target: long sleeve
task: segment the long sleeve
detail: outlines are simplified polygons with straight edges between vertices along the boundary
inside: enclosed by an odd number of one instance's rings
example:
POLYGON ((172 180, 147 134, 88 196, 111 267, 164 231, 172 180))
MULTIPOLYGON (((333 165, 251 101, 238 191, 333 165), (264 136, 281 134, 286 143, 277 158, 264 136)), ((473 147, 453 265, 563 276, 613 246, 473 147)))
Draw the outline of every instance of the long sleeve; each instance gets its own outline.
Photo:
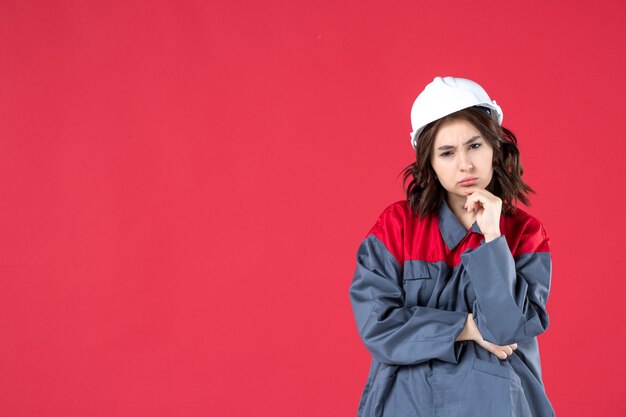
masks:
POLYGON ((465 326, 468 312, 458 312, 418 306, 405 308, 404 292, 400 284, 402 280, 402 269, 398 262, 381 241, 372 233, 363 240, 358 249, 356 270, 350 288, 350 297, 360 337, 369 351, 375 359, 382 363, 403 365, 408 364, 415 364, 433 359, 437 359, 457 364, 463 342, 454 342, 465 326))
POLYGON ((549 239, 543 226, 535 220, 526 227, 519 244, 523 249, 523 253, 513 257, 504 235, 489 242, 483 242, 479 247, 461 254, 461 261, 465 268, 476 294, 476 301, 474 305, 474 319, 482 336, 486 340, 499 345, 510 344, 534 337, 546 331, 549 324, 549 318, 546 308, 550 287, 552 271, 551 255, 549 248, 549 239))

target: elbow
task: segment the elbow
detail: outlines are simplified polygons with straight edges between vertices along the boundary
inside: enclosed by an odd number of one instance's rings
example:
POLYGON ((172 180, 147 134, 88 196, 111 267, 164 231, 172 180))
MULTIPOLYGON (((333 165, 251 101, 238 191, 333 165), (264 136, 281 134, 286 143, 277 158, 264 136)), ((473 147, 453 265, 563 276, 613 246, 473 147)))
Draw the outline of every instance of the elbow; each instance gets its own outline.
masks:
POLYGON ((391 365, 408 365, 403 361, 397 358, 390 355, 389 352, 378 348, 377 346, 369 345, 371 344, 366 344, 367 349, 371 356, 377 361, 384 364, 391 365))
POLYGON ((392 365, 404 365, 408 364, 403 361, 400 355, 395 351, 394 347, 389 345, 385 343, 382 343, 374 338, 370 338, 362 335, 361 337, 364 344, 366 348, 371 355, 375 360, 381 363, 392 365))
POLYGON ((391 365, 407 365, 415 363, 415 353, 410 349, 408 344, 402 342, 402 334, 396 329, 389 327, 389 323, 376 322, 369 322, 363 327, 359 333, 362 341, 373 358, 379 362, 391 365))
POLYGON ((547 331, 550 322, 549 317, 546 313, 540 315, 536 315, 531 318, 524 323, 524 333, 527 338, 535 337, 547 331))
POLYGON ((381 363, 390 364, 398 364, 397 352, 393 352, 398 348, 389 339, 389 335, 383 335, 378 327, 366 324, 359 332, 362 341, 368 351, 375 360, 381 363))

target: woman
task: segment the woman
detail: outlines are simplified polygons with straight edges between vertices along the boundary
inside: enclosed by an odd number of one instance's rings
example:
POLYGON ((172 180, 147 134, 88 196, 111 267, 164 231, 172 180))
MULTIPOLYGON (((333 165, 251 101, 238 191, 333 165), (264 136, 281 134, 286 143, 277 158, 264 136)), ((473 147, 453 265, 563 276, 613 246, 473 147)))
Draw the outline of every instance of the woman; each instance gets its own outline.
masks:
POLYGON ((543 386, 537 336, 546 331, 549 321, 546 305, 549 293, 552 268, 548 237, 541 222, 514 204, 519 200, 530 206, 526 194, 534 191, 520 179, 523 172, 514 134, 502 126, 502 110, 477 83, 463 78, 437 77, 417 97, 411 111, 412 128, 411 141, 416 153, 416 161, 405 169, 405 180, 412 179, 406 189, 407 199, 389 205, 381 214, 358 248, 356 270, 350 288, 350 297, 360 336, 372 356, 370 371, 358 409, 358 417, 460 417, 555 416, 543 386))

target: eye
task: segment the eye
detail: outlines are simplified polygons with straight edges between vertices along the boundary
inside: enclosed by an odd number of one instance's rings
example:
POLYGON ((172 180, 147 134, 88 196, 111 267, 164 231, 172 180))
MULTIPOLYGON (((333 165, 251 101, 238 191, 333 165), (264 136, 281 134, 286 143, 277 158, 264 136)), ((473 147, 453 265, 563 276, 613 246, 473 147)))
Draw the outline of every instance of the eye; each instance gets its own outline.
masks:
POLYGON ((474 147, 471 149, 476 149, 480 147, 482 145, 479 143, 473 143, 475 144, 471 144, 470 147, 474 147))
POLYGON ((448 152, 445 152, 439 155, 442 157, 446 157, 452 152, 446 151, 448 152))

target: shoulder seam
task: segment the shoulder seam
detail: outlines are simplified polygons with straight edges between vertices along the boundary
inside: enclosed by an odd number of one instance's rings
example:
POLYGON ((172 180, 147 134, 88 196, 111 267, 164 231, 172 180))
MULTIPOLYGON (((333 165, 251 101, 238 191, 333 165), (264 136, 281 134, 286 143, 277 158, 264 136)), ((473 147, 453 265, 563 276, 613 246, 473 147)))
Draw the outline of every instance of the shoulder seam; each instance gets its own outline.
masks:
POLYGON ((386 246, 375 234, 372 233, 368 235, 368 237, 372 237, 373 242, 374 242, 383 249, 383 251, 392 261, 395 266, 398 270, 398 271, 402 271, 402 267, 401 267, 399 262, 396 258, 386 246))

